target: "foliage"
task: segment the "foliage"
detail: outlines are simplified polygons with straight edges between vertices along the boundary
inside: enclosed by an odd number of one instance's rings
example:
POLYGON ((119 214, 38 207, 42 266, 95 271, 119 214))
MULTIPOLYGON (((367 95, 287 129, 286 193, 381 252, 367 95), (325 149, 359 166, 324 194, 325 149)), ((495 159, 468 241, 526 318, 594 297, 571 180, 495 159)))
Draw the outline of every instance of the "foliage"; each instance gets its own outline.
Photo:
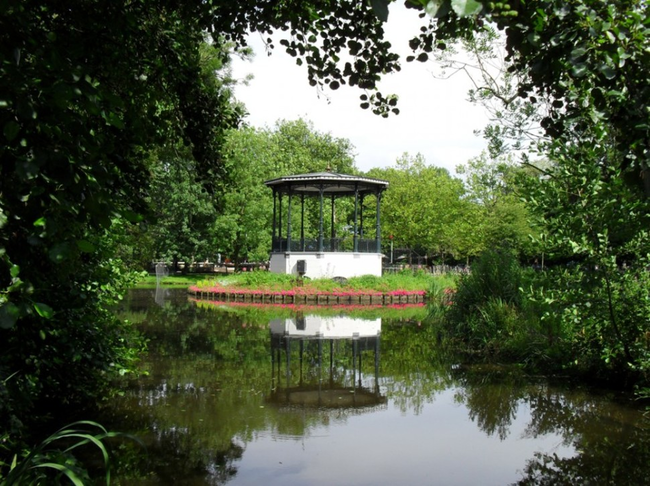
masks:
POLYGON ((530 81, 529 72, 511 69, 512 64, 506 52, 506 36, 497 30, 494 24, 486 24, 469 36, 459 39, 456 43, 446 44, 446 49, 437 49, 432 54, 436 69, 437 77, 448 79, 460 74, 466 75, 471 81, 473 86, 468 92, 469 101, 483 107, 489 116, 490 123, 480 132, 488 142, 488 149, 490 158, 498 159, 513 152, 527 158, 545 136, 540 124, 542 119, 548 112, 550 103, 546 98, 538 95, 530 100, 519 96, 519 89, 530 81))
POLYGON ((3 479, 0 475, 0 485, 7 486, 30 484, 61 484, 65 476, 72 484, 79 486, 91 483, 89 467, 74 455, 87 445, 93 445, 100 454, 105 472, 105 484, 110 484, 111 473, 110 454, 106 443, 108 439, 122 437, 137 440, 124 434, 108 431, 98 423, 90 421, 79 421, 68 425, 54 433, 40 443, 23 458, 19 460, 15 455, 13 460, 8 469, 7 473, 3 479))
POLYGON ((135 285, 136 288, 156 288, 157 286, 168 287, 188 287, 206 279, 205 274, 197 273, 188 273, 181 275, 169 275, 160 279, 155 275, 149 275, 151 274, 144 275, 139 279, 135 285))
POLYGON ((621 164, 617 164, 615 151, 608 145, 581 145, 555 148, 556 165, 549 171, 549 177, 539 181, 530 181, 529 194, 532 209, 540 219, 546 246, 557 257, 572 258, 567 268, 554 270, 542 283, 544 290, 537 298, 551 301, 566 333, 570 336, 572 363, 566 365, 605 376, 627 376, 633 379, 647 380, 648 352, 645 338, 650 320, 650 307, 648 297, 648 265, 650 252, 648 233, 648 202, 637 187, 626 182, 621 164))
MULTIPOLYGON (((335 172, 355 173, 351 144, 348 140, 336 138, 329 134, 316 131, 311 123, 300 119, 295 121, 279 120, 272 129, 258 129, 246 128, 229 132, 224 157, 230 180, 229 189, 223 196, 223 207, 214 223, 215 243, 217 250, 228 256, 234 261, 267 261, 271 244, 273 201, 271 190, 264 185, 264 181, 291 174, 319 172, 329 168, 335 172)), ((305 230, 308 234, 318 227, 318 213, 315 209, 314 201, 305 201, 306 213, 305 230)), ((347 215, 338 217, 339 231, 347 222, 347 215)), ((300 228, 298 211, 294 211, 295 228, 300 228)), ((287 204, 285 199, 283 212, 287 204)))
POLYGON ((215 284, 228 288, 246 288, 251 290, 286 291, 299 287, 301 292, 310 293, 347 290, 354 291, 384 292, 399 291, 426 291, 434 280, 447 283, 453 281, 447 276, 436 276, 422 272, 414 274, 410 272, 385 275, 381 277, 369 276, 352 277, 345 282, 338 282, 331 279, 310 279, 299 282, 295 276, 284 274, 278 274, 262 271, 253 271, 230 275, 213 279, 208 279, 198 284, 198 288, 207 287, 215 284))
POLYGON ((12 1, 4 2, 0 19, 0 124, 3 142, 0 146, 0 340, 4 347, 0 360, 0 378, 9 393, 0 410, 2 429, 13 423, 12 438, 65 409, 102 397, 111 378, 130 371, 141 347, 129 326, 116 320, 110 310, 131 280, 119 259, 114 258, 114 226, 144 221, 149 180, 148 155, 154 147, 181 140, 190 145, 200 173, 206 175, 219 168, 216 156, 222 131, 236 120, 236 111, 229 107, 227 94, 214 90, 203 76, 199 48, 205 35, 190 9, 174 8, 162 2, 64 1, 47 3, 12 1))
POLYGON ((518 313, 522 302, 520 288, 522 280, 522 271, 515 256, 509 250, 491 250, 484 253, 472 264, 471 272, 460 276, 452 305, 445 317, 451 336, 467 343, 470 348, 487 348, 498 346, 506 339, 511 337, 517 323, 518 313))
POLYGON ((643 2, 615 3, 605 1, 565 3, 554 0, 538 0, 530 2, 481 2, 482 8, 474 15, 460 19, 450 6, 451 2, 444 0, 436 14, 436 19, 409 43, 420 61, 428 59, 427 53, 437 47, 446 48, 446 42, 458 38, 471 38, 467 24, 479 27, 487 21, 492 22, 504 33, 509 71, 523 74, 522 82, 518 85, 517 95, 534 103, 540 98, 548 101, 548 109, 539 124, 553 141, 564 137, 567 141, 575 137, 576 132, 595 124, 608 127, 608 133, 615 138, 612 145, 626 158, 624 168, 637 168, 636 185, 644 185, 640 172, 647 168, 645 146, 649 130, 646 109, 649 92, 646 77, 648 62, 647 41, 648 37, 647 12, 648 6, 643 2))
POLYGON ((451 305, 453 305, 453 298, 456 291, 455 287, 446 287, 441 285, 439 281, 434 280, 431 285, 427 293, 427 305, 428 313, 427 320, 437 325, 444 321, 447 313, 451 305))
MULTIPOLYGON (((366 2, 213 2, 117 1, 43 2, 10 0, 3 3, 0 36, 0 124, 4 143, 0 145, 0 334, 6 350, 0 358, 0 371, 11 398, 1 417, 19 411, 24 419, 38 415, 35 407, 55 395, 64 406, 80 398, 97 396, 94 383, 108 378, 111 370, 128 368, 129 355, 128 330, 111 318, 106 309, 122 287, 122 268, 103 239, 115 221, 143 222, 147 213, 151 150, 183 142, 192 150, 193 170, 211 196, 222 189, 224 131, 238 122, 239 107, 230 102, 230 91, 218 89, 205 72, 201 49, 206 31, 218 50, 229 40, 241 46, 248 31, 269 33, 274 29, 288 30, 289 38, 280 41, 289 53, 307 65, 310 83, 335 89, 345 83, 371 92, 382 75, 399 70, 398 58, 382 35, 389 0, 366 2)), ((557 221, 570 215, 562 249, 577 244, 577 252, 598 263, 608 315, 607 321, 588 320, 587 332, 595 331, 595 347, 616 363, 631 357, 634 367, 644 360, 632 344, 648 321, 635 321, 630 299, 644 295, 632 287, 647 260, 646 209, 633 200, 646 201, 650 190, 647 155, 649 95, 647 2, 533 0, 525 2, 479 2, 472 0, 417 1, 409 3, 436 17, 410 42, 416 60, 425 61, 434 48, 444 48, 446 40, 466 36, 488 20, 504 31, 513 70, 529 76, 517 93, 533 102, 538 97, 549 100, 551 108, 540 123, 553 143, 549 151, 561 170, 579 169, 567 186, 581 187, 583 176, 611 192, 583 209, 572 192, 557 221), (618 269, 628 254, 633 270, 623 280, 618 269), (618 236, 604 224, 621 227, 617 218, 633 223, 618 236), (621 212, 613 201, 622 194, 621 212)), ((383 116, 397 112, 397 98, 363 92, 361 105, 383 116)), ((447 234, 435 235, 435 222, 419 236, 440 255, 452 252, 447 234)), ((445 179, 445 188, 456 185, 445 179)))
MULTIPOLYGON (((539 306, 550 334, 564 341, 556 358, 567 369, 572 368, 606 377, 619 376, 646 381, 647 354, 644 343, 649 321, 646 288, 648 252, 647 225, 649 186, 647 145, 650 127, 646 109, 650 95, 646 76, 650 65, 648 46, 648 5, 644 2, 564 2, 542 1, 485 3, 476 17, 490 21, 483 36, 469 35, 448 11, 438 15, 437 21, 412 42, 414 47, 424 52, 461 34, 473 52, 484 56, 474 100, 486 104, 497 100, 496 124, 487 133, 497 154, 507 148, 506 138, 532 134, 533 148, 549 162, 521 190, 540 230, 536 243, 541 251, 560 263, 572 263, 569 268, 553 270, 530 289, 526 305, 539 306), (500 37, 505 41, 506 61, 490 72, 487 66, 496 56, 500 37), (503 33, 495 36, 493 26, 503 33), (534 126, 539 121, 540 131, 534 126)), ((526 153, 523 162, 530 164, 526 153)))
POLYGON ((479 215, 472 230, 472 235, 480 235, 480 242, 476 244, 481 251, 502 246, 509 247, 521 255, 529 256, 532 252, 531 237, 534 232, 528 219, 528 211, 520 196, 521 188, 517 186, 516 177, 518 169, 514 162, 512 157, 502 157, 491 160, 485 152, 480 156, 469 160, 466 165, 458 166, 456 170, 459 174, 463 175, 467 189, 467 197, 478 206, 479 215))
POLYGON ((461 181, 453 177, 444 169, 426 165, 422 156, 418 154, 414 158, 405 153, 396 163, 395 167, 370 170, 369 175, 386 180, 390 183, 390 188, 382 198, 382 235, 394 235, 394 245, 418 249, 444 261, 447 255, 463 258, 467 253, 462 253, 458 244, 460 228, 469 229, 473 224, 477 215, 469 202, 462 199, 464 188, 461 181))
POLYGON ((196 165, 189 153, 172 155, 163 151, 153 163, 150 196, 150 204, 154 214, 155 222, 146 233, 146 237, 151 243, 151 257, 157 261, 173 262, 174 266, 179 261, 192 262, 215 258, 214 248, 215 244, 213 231, 214 221, 218 214, 215 197, 208 192, 203 185, 195 181, 196 165))
POLYGON ((542 299, 535 300, 523 291, 523 287, 532 286, 535 277, 521 267, 515 255, 510 249, 487 250, 473 262, 470 273, 460 276, 455 292, 439 288, 432 290, 428 305, 430 322, 440 332, 442 346, 465 353, 467 358, 494 359, 518 363, 535 372, 554 372, 561 369, 567 352, 563 331, 553 313, 551 305, 542 299))

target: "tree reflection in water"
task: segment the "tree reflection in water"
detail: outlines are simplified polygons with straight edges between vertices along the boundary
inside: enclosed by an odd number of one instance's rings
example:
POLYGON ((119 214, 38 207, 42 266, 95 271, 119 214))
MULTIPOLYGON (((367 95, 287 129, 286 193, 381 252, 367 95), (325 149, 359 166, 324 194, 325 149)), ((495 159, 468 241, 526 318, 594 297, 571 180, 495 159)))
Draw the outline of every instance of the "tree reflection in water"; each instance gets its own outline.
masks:
MULTIPOLYGON (((204 306, 188 301, 185 293, 172 291, 157 298, 154 291, 133 291, 122 312, 149 338, 149 352, 141 366, 149 373, 129 383, 122 397, 116 397, 106 410, 113 429, 134 433, 146 441, 149 455, 141 456, 138 451, 122 450, 117 484, 129 484, 129 476, 138 484, 222 484, 272 472, 259 464, 249 464, 255 448, 269 439, 275 448, 290 441, 308 442, 314 435, 333 434, 341 428, 358 427, 358 421, 382 417, 378 424, 403 428, 403 417, 415 417, 426 431, 449 398, 465 416, 465 423, 475 423, 474 442, 493 437, 500 443, 543 440, 553 436, 558 445, 550 451, 534 452, 512 465, 506 484, 639 484, 650 474, 649 433, 641 410, 627 399, 556 385, 544 379, 530 379, 514 368, 464 365, 437 345, 436 331, 425 323, 423 312, 404 310, 387 318, 379 314, 349 336, 326 334, 335 327, 332 313, 318 317, 318 334, 305 318, 281 311, 275 327, 265 310, 218 305, 204 306)), ((451 455, 429 459, 454 468, 453 453, 469 463, 474 462, 472 444, 455 444, 455 439, 437 428, 431 441, 444 441, 451 455)), ((391 449, 396 469, 422 448, 403 442, 391 449)), ((418 483, 417 470, 399 469, 404 482, 418 483)), ((389 478, 363 471, 374 484, 390 484, 389 478)), ((478 478, 499 485, 489 466, 478 478)), ((327 473, 329 482, 345 482, 335 469, 327 473)), ((373 446, 385 448, 392 444, 379 442, 373 446)), ((308 459, 301 467, 311 467, 308 459)), ((355 328, 348 320, 347 330, 355 328)))

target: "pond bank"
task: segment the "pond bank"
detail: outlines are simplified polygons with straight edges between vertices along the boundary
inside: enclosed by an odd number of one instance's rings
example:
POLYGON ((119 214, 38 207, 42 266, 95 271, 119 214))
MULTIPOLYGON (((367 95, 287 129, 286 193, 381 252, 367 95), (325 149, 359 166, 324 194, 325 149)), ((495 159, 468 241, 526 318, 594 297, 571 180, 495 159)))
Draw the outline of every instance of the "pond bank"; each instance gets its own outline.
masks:
POLYGON ((221 286, 204 287, 190 286, 187 291, 197 299, 221 300, 226 301, 260 303, 334 305, 356 304, 365 305, 381 305, 421 303, 425 302, 426 292, 422 290, 397 290, 385 292, 359 290, 341 291, 327 291, 299 288, 275 291, 244 288, 229 288, 221 286))

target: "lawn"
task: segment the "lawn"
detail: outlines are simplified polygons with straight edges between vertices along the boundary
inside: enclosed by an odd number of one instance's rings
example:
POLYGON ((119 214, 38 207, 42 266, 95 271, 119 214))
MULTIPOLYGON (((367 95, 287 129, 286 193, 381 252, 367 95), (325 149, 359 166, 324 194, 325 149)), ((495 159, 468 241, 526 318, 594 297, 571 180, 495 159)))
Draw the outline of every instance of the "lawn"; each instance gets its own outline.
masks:
MULTIPOLYGON (((197 286, 202 289, 215 288, 244 289, 266 292, 284 292, 299 289, 301 293, 318 293, 363 292, 385 293, 401 291, 412 292, 421 291, 428 292, 433 285, 440 287, 455 287, 455 278, 450 275, 433 275, 422 272, 407 272, 385 275, 381 277, 369 276, 354 277, 343 281, 337 281, 330 279, 305 279, 301 281, 294 276, 277 274, 261 271, 255 271, 219 276, 215 276, 203 274, 191 274, 165 277, 161 281, 161 285, 167 287, 184 287, 197 286)), ((139 288, 156 286, 156 276, 149 276, 137 284, 139 288)))

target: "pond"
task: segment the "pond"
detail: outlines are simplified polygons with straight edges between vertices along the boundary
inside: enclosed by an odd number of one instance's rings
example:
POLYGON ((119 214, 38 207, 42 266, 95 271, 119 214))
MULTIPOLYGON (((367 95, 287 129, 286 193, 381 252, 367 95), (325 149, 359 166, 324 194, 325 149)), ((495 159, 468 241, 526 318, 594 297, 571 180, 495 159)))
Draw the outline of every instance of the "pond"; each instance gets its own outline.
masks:
POLYGON ((146 454, 137 447, 122 447, 116 484, 167 485, 372 485, 641 484, 650 474, 650 435, 643 408, 628 397, 525 376, 514 368, 461 365, 439 351, 435 331, 425 323, 426 308, 414 306, 383 309, 317 309, 194 302, 181 290, 132 290, 119 314, 135 323, 150 342, 140 367, 146 373, 123 389, 123 395, 111 401, 104 418, 112 428, 137 435, 146 445, 146 454))

